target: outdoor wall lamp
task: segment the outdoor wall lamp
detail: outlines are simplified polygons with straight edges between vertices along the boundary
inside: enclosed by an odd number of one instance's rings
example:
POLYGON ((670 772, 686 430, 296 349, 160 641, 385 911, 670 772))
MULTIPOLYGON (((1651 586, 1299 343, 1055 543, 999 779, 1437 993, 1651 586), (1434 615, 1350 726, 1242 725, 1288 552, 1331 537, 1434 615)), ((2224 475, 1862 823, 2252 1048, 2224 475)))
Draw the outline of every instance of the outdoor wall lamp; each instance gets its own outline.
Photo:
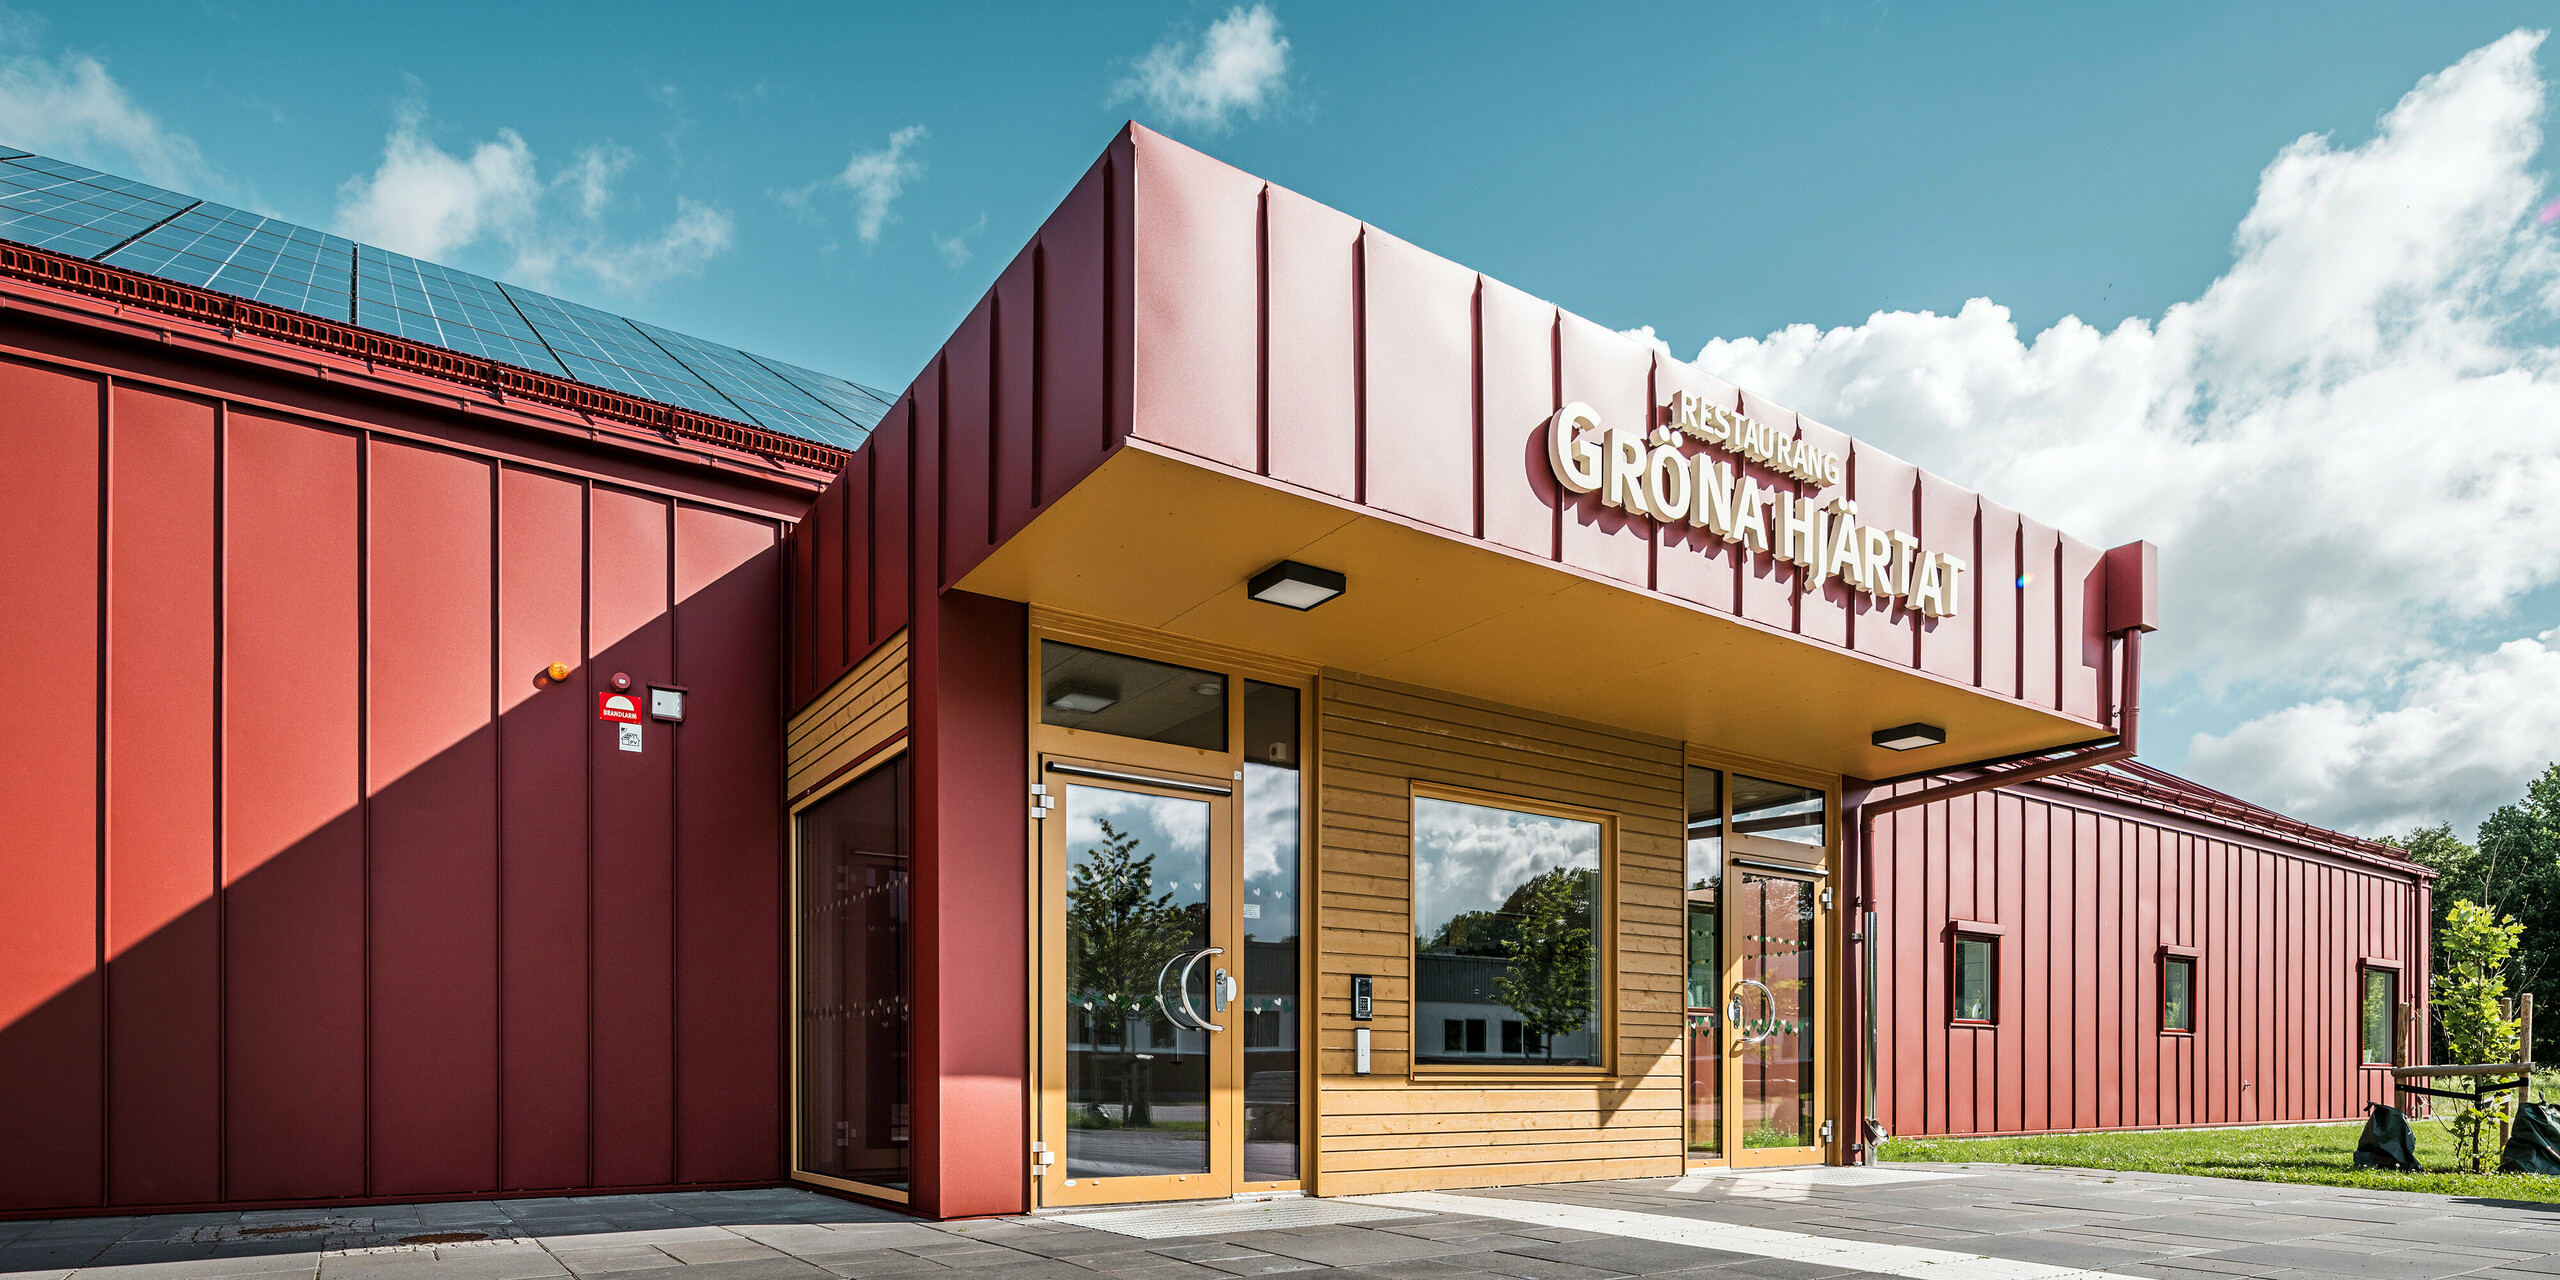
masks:
POLYGON ((1309 610, 1342 594, 1346 586, 1346 577, 1340 573, 1284 559, 1252 577, 1248 583, 1248 593, 1254 599, 1302 611, 1309 610))
POLYGON ((1919 723, 1914 723, 1876 731, 1871 739, 1874 746, 1899 751, 1905 751, 1926 746, 1942 745, 1947 738, 1942 727, 1919 723))

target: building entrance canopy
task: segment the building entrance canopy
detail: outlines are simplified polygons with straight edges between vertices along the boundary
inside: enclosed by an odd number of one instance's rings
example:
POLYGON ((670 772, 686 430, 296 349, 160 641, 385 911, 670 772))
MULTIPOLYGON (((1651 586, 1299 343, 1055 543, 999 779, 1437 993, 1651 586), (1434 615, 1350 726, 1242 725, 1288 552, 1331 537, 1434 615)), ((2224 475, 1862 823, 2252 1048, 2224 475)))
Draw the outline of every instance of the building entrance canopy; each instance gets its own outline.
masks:
POLYGON ((868 620, 821 616, 804 695, 823 687, 884 631, 879 585, 850 576, 905 571, 844 547, 903 547, 911 529, 941 586, 1059 608, 1690 741, 1754 740, 1761 752, 1821 770, 1871 778, 2088 741, 2109 734, 2111 633, 2149 621, 2149 555, 2137 544, 2114 557, 1695 367, 1133 125, 1096 164, 908 392, 811 523, 801 566, 814 599, 872 604, 868 620), (1284 558, 1348 575, 1342 598, 1302 614, 1251 600, 1246 580, 1284 558), (1944 744, 1897 752, 1872 745, 1877 731, 1914 722, 1944 729, 1944 744))

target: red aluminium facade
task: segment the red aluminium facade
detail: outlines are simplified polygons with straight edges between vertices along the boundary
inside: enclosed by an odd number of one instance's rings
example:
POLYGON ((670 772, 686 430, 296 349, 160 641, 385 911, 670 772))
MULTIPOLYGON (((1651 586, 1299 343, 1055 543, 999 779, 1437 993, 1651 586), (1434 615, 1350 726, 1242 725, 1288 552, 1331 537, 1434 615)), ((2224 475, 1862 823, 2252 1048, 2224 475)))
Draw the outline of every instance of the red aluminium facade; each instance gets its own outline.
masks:
POLYGON ((2432 875, 2390 847, 2311 827, 2142 765, 2127 763, 1907 809, 1880 825, 1875 850, 1877 908, 1886 942, 1879 950, 1877 1117, 1897 1135, 1966 1135, 2351 1119, 2394 1097, 2387 1069, 2360 1064, 2360 972, 2387 968, 2424 1018, 2432 875), (1950 1013, 1950 937, 1959 931, 1997 941, 1993 1016, 1988 1024, 1957 1022, 1950 1013), (2156 976, 2164 955, 2193 960, 2197 984, 2193 1033, 2163 1027, 2156 976))
MULTIPOLYGON (((1133 126, 1110 145, 861 446, 850 452, 38 251, 0 245, 0 666, 19 681, 0 761, 0 1215, 778 1184, 793 1176, 791 808, 868 768, 861 760, 788 794, 785 725, 902 643, 903 728, 870 750, 905 753, 911 806, 907 1207, 942 1218, 1033 1207, 1036 1017, 1032 666, 1044 611, 1236 649, 1287 650, 1307 694, 1312 758, 1349 715, 1314 709, 1343 680, 1418 689, 1659 765, 1674 832, 1684 745, 1815 743, 1839 829, 1897 757, 1866 745, 1869 729, 1930 720, 1950 739, 1907 760, 1930 769, 2117 739, 2135 690, 2125 650, 2151 619, 2148 574, 1833 429, 1353 219, 1133 126), (1968 561, 1957 609, 1932 616, 1710 537, 1567 493, 1548 471, 1546 432, 1565 405, 1647 425, 1680 392, 1843 455, 1837 485, 1772 479, 1790 497, 1837 499, 1968 561), (1238 600, 1255 570, 1299 554, 1349 558, 1354 591, 1304 619, 1238 600), (683 724, 646 723, 637 754, 592 707, 615 675, 690 691, 683 724), (1523 658, 1564 652, 1644 680, 1521 681, 1523 658)), ((2392 853, 2134 769, 2020 784, 1890 815, 1874 839, 1880 1119, 1896 1133, 1961 1133, 2343 1117, 2379 1087, 2355 1062, 2355 971, 2390 964, 2423 987, 2427 881, 2392 853), (1945 935, 1958 926, 2001 939, 1996 1018, 1952 1025, 1945 935), (2200 1026, 2163 1036, 2151 976, 2166 947, 2198 962, 2200 1026)), ((1376 814, 1310 818, 1311 939, 1383 908, 1376 814), (1350 872, 1316 835, 1355 828, 1350 872)), ((1335 1089, 1352 1079, 1351 973, 1399 1004, 1392 957, 1311 960, 1304 1071, 1335 1089)), ((1625 910, 1634 961, 1677 953, 1677 897, 1625 910)), ((1828 1085, 1855 1115, 1853 1010, 1835 996, 1828 1085)), ((1322 1194, 1331 1151, 1311 1119, 1302 1180, 1322 1194)), ((1653 795, 1614 799, 1635 832, 1653 795)), ((1677 1060, 1632 1037, 1626 1061, 1677 1060)))
POLYGON ((8 465, 0 470, 0 639, 21 719, 0 750, 0 1103, 0 1208, 17 1213, 496 1194, 543 1189, 771 1184, 779 1175, 779 817, 773 805, 783 657, 779 540, 821 473, 755 454, 77 294, 9 281, 0 318, 0 388, 8 465), (643 752, 627 753, 592 704, 613 673, 692 690, 687 723, 646 726, 643 752))

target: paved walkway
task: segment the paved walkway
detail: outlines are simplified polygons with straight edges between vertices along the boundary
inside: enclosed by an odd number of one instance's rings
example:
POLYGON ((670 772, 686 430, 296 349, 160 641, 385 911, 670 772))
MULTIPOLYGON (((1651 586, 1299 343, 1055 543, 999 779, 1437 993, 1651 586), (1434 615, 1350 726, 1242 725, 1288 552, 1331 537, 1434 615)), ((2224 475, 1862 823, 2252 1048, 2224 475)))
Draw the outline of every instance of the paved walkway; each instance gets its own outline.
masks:
POLYGON ((2229 1280, 2239 1276, 2298 1280, 2549 1280, 2560 1275, 2560 1206, 2178 1177, 1972 1165, 1810 1170, 1326 1200, 1286 1200, 1072 1213, 935 1225, 796 1190, 519 1200, 363 1208, 0 1222, 0 1276, 26 1280, 522 1280, 640 1276, 648 1280, 822 1280, 978 1271, 1003 1280, 1080 1280, 1098 1275, 1143 1280, 1311 1272, 1407 1278, 1484 1276, 1560 1280, 1638 1275, 1813 1280, 1885 1275, 1915 1280, 2229 1280))

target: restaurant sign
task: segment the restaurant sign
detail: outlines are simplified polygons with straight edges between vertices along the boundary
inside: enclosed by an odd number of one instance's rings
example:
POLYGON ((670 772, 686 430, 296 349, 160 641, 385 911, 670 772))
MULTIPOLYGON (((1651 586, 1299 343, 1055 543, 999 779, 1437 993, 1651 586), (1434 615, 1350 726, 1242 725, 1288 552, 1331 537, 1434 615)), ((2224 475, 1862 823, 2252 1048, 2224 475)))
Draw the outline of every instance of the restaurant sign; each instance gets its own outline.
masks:
POLYGON ((1751 462, 1817 491, 1840 483, 1844 460, 1799 437, 1681 391, 1666 406, 1668 420, 1648 432, 1626 424, 1604 426, 1590 406, 1576 401, 1557 411, 1548 424, 1549 459, 1557 481, 1572 493, 1597 495, 1600 503, 1668 525, 1699 527, 1754 554, 1797 564, 1804 589, 1811 592, 1835 577, 1871 598, 1894 599, 1928 617, 1955 615, 1966 561, 1946 552, 1925 550, 1911 533, 1861 522, 1855 502, 1839 496, 1822 502, 1767 482, 1737 464, 1751 462), (1691 455, 1681 445, 1692 440, 1708 449, 1691 455))

